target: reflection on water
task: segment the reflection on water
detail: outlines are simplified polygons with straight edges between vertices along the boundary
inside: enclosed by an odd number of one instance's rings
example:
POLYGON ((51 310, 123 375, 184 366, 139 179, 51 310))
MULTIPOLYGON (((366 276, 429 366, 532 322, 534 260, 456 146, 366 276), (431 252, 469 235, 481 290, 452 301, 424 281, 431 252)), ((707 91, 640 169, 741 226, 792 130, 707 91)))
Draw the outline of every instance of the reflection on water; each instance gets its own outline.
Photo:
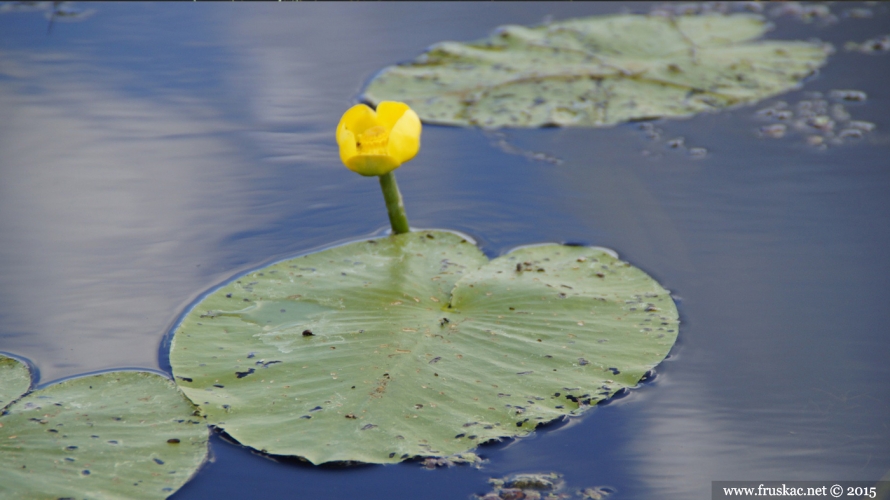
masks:
POLYGON ((221 231, 249 227, 263 219, 245 211, 247 194, 240 188, 249 166, 221 136, 231 129, 212 108, 188 95, 165 101, 124 96, 109 84, 117 75, 94 66, 94 61, 67 52, 32 53, 8 50, 4 59, 20 72, 1 81, 0 148, 3 152, 0 203, 0 231, 4 235, 0 251, 4 280, 2 315, 5 349, 30 357, 40 366, 43 376, 49 379, 112 366, 155 366, 157 339, 184 300, 207 282, 199 266, 214 260, 221 231))
MULTIPOLYGON (((868 101, 850 112, 879 126, 862 144, 818 151, 796 141, 758 139, 756 109, 742 108, 681 121, 659 121, 658 129, 709 151, 703 159, 649 142, 633 123, 600 130, 558 129, 502 131, 505 148, 478 130, 427 126, 420 155, 398 173, 412 226, 455 229, 474 236, 489 256, 519 245, 547 241, 573 241, 610 247, 657 278, 679 298, 683 322, 679 343, 652 383, 573 422, 548 428, 527 439, 481 448, 490 461, 482 471, 464 467, 426 472, 415 464, 343 470, 270 461, 214 438, 216 460, 175 496, 202 499, 217 494, 240 498, 299 493, 311 498, 462 498, 488 490, 484 478, 525 471, 560 471, 570 484, 614 486, 618 498, 708 498, 711 480, 879 479, 890 467, 890 397, 885 297, 890 289, 890 205, 887 161, 890 55, 840 51, 804 90, 858 89, 868 93, 868 101), (524 152, 543 153, 560 161, 536 161, 524 152)), ((32 359, 45 381, 92 370, 127 366, 158 367, 157 346, 178 315, 201 293, 243 269, 376 232, 388 224, 376 181, 349 173, 339 162, 332 131, 367 79, 386 64, 413 58, 432 42, 480 38, 497 25, 622 10, 622 4, 209 5, 96 4, 94 15, 82 22, 56 25, 48 37, 41 13, 0 13, 0 272, 0 349, 32 359)), ((845 18, 826 26, 778 18, 774 38, 829 40, 837 46, 886 33, 888 6, 876 5, 873 18, 845 18)), ((803 90, 776 99, 800 100, 803 90)))

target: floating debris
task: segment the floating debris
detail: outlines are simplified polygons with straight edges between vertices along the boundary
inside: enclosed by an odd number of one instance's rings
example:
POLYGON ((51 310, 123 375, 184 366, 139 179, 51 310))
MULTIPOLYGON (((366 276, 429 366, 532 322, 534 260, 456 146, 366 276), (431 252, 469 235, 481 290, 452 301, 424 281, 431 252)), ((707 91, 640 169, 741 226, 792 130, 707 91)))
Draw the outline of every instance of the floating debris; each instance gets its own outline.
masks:
POLYGON ((847 125, 848 127, 860 130, 864 132, 870 132, 876 128, 876 125, 873 123, 865 121, 857 121, 853 120, 855 121, 850 121, 847 125))
POLYGON ((853 120, 844 103, 850 103, 854 106, 867 100, 867 93, 853 89, 838 89, 828 92, 827 97, 837 102, 832 103, 820 92, 806 92, 805 98, 792 105, 782 100, 757 111, 753 115, 758 119, 773 122, 769 124, 760 126, 757 130, 757 135, 762 138, 780 139, 793 134, 803 136, 806 145, 819 149, 825 149, 830 146, 835 146, 862 140, 865 136, 876 128, 875 123, 853 120))
POLYGON ((875 15, 872 10, 867 8, 851 8, 853 9, 848 9, 843 12, 843 17, 855 19, 864 19, 871 18, 875 15))
POLYGON ((843 138, 848 138, 861 139, 864 135, 863 131, 856 129, 842 129, 838 134, 838 138, 845 139, 843 138))
POLYGON ((489 483, 492 487, 492 491, 484 494, 472 496, 477 500, 566 500, 570 499, 591 500, 603 500, 616 491, 611 488, 602 486, 585 488, 573 491, 567 491, 565 482, 561 474, 551 472, 549 473, 523 473, 510 475, 502 478, 490 478, 489 483))
POLYGON ((822 3, 816 4, 807 4, 800 2, 789 1, 771 10, 769 15, 776 17, 789 16, 805 23, 818 22, 821 26, 837 23, 839 18, 831 12, 830 7, 822 3))
MULTIPOLYGON (((467 452, 444 457, 433 457, 425 458, 422 462, 422 466, 427 469, 434 469, 440 467, 451 467, 457 465, 468 465, 478 469, 483 465, 486 461, 474 453, 467 452)), ((470 436, 474 438, 476 436, 470 436)))
POLYGON ((778 120, 786 120, 793 117, 793 112, 789 109, 787 103, 783 101, 780 101, 772 106, 757 111, 757 116, 767 118, 774 118, 778 120))
POLYGON ((783 124, 774 124, 760 127, 760 137, 777 138, 783 138, 787 130, 787 126, 783 124))
POLYGON ((832 90, 829 94, 831 98, 838 99, 848 101, 864 101, 867 99, 867 95, 865 92, 857 90, 832 90))
POLYGON ((843 47, 848 51, 857 51, 862 53, 871 54, 890 51, 890 34, 869 39, 861 43, 852 42, 847 42, 843 47))
POLYGON ((702 158, 706 157, 708 152, 706 148, 696 147, 688 150, 689 155, 694 158, 702 158))
POLYGON ((806 124, 821 131, 832 131, 834 128, 835 122, 825 115, 820 115, 808 118, 806 124))
MULTIPOLYGON (((678 137, 664 141, 665 148, 681 151, 686 151, 689 156, 696 159, 705 158, 708 152, 706 148, 698 147, 687 147, 686 140, 684 137, 678 137)), ((645 137, 650 140, 656 142, 660 142, 664 134, 662 130, 658 128, 651 122, 644 122, 637 126, 638 130, 642 131, 645 137)), ((660 155, 645 148, 641 153, 645 156, 659 157, 660 155)))
POLYGON ((527 150, 514 146, 508 142, 508 136, 502 132, 491 130, 485 130, 484 134, 490 139, 490 143, 505 153, 515 155, 521 156, 531 161, 538 161, 555 165, 560 165, 565 162, 559 158, 546 153, 527 150))
POLYGON ((847 121, 851 119, 850 113, 840 104, 836 104, 832 106, 830 113, 832 117, 838 121, 847 121))

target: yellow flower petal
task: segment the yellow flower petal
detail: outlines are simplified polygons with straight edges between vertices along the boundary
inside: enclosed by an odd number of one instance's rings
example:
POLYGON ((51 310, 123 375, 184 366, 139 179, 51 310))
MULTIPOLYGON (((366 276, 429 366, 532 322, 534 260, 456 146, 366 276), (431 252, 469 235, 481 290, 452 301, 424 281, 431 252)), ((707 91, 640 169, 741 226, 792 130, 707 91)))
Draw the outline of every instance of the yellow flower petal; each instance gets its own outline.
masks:
POLYGON ((360 155, 349 158, 344 164, 351 170, 365 176, 378 176, 388 173, 397 168, 400 164, 392 157, 385 155, 360 155))
POLYGON ((372 127, 379 125, 376 113, 371 108, 364 104, 357 104, 346 111, 340 121, 338 129, 342 126, 357 135, 372 127))
POLYGON ((391 131, 387 150, 390 156, 393 156, 400 164, 412 160, 419 150, 420 146, 421 122, 417 114, 412 109, 408 108, 395 124, 391 131))
POLYGON ((403 103, 391 101, 380 102, 376 112, 364 104, 355 105, 345 112, 337 127, 336 138, 339 147, 341 160, 349 169, 366 176, 378 176, 388 173, 414 157, 419 152, 421 128, 421 123, 416 113, 403 103))
POLYGON ((385 127, 389 132, 393 129, 399 119, 403 116, 406 111, 410 110, 409 106, 405 103, 392 101, 382 101, 377 107, 376 113, 379 124, 385 127))
POLYGON ((345 126, 343 126, 338 129, 337 140, 339 147, 341 160, 345 165, 349 158, 356 156, 357 150, 355 135, 350 131, 345 128, 345 126))

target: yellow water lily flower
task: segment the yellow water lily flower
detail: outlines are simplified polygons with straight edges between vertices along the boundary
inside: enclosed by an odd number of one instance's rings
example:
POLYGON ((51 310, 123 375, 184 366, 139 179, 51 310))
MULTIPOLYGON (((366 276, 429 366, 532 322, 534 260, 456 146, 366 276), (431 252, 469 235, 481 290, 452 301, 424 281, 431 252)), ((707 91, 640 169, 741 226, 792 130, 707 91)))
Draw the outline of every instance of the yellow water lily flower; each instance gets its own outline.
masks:
POLYGON ((420 145, 421 123, 419 117, 407 104, 391 101, 383 101, 377 107, 376 112, 364 104, 358 104, 346 111, 338 124, 336 138, 339 146, 341 159, 347 168, 364 176, 379 176, 389 173, 414 157, 418 152, 420 145))

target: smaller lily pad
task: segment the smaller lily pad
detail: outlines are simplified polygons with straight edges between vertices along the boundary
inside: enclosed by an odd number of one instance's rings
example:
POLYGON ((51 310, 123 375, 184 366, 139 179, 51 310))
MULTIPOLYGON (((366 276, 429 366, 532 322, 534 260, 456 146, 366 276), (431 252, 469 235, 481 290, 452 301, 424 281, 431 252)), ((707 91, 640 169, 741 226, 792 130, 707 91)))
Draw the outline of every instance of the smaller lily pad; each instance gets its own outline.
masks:
POLYGON ((363 97, 372 103, 395 99, 410 105, 424 122, 462 126, 471 125, 484 127, 601 126, 641 119, 685 116, 758 101, 794 88, 826 61, 826 48, 818 43, 778 40, 759 40, 769 27, 762 17, 749 14, 673 16, 669 17, 624 14, 570 19, 537 27, 501 26, 485 39, 471 42, 442 42, 434 45, 412 62, 390 66, 379 72, 366 88, 363 97))
POLYGON ((0 355, 0 410, 22 395, 27 392, 31 385, 30 371, 27 365, 13 358, 2 355, 0 355))
POLYGON ((67 380, 33 392, 10 405, 0 419, 0 498, 31 498, 154 499, 166 498, 188 481, 206 459, 209 430, 203 420, 194 416, 195 408, 177 389, 171 381, 157 374, 145 372, 112 372, 67 380))

